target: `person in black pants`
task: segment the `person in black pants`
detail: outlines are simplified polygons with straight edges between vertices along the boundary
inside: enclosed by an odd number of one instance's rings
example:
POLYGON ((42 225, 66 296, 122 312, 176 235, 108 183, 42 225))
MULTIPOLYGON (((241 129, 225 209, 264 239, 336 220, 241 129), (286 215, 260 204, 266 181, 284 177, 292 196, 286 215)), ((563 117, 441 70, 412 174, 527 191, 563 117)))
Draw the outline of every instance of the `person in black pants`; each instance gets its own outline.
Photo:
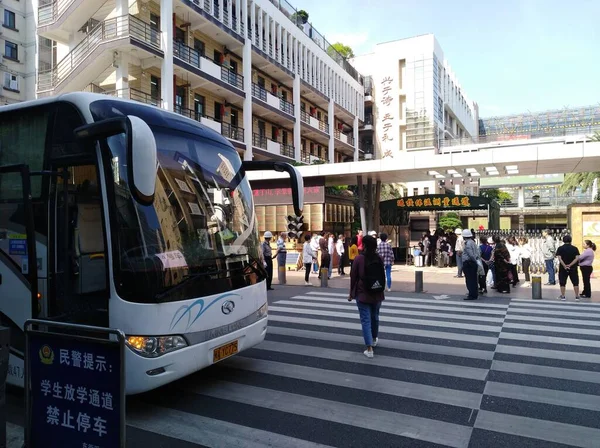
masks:
POLYGON ((582 253, 579 258, 579 265, 582 275, 583 283, 584 287, 580 297, 585 298, 591 298, 591 288, 590 279, 593 269, 594 253, 596 249, 596 245, 590 240, 584 240, 584 249, 582 253))
POLYGON ((473 235, 471 231, 465 228, 462 232, 462 236, 464 240, 464 248, 462 252, 463 271, 468 292, 468 296, 463 300, 478 300, 478 267, 477 260, 480 259, 479 249, 473 239, 473 235))
POLYGON ((302 257, 305 270, 305 286, 311 286, 309 281, 309 277, 311 270, 313 262, 316 261, 317 254, 316 254, 311 246, 311 235, 307 233, 304 237, 305 241, 303 247, 302 257))
POLYGON ((263 258, 265 263, 265 267, 267 274, 266 282, 267 284, 267 290, 273 290, 272 286, 273 270, 273 261, 272 250, 270 244, 272 238, 272 234, 270 231, 266 231, 264 235, 264 240, 261 246, 262 246, 263 258))
POLYGON ((556 252, 559 262, 559 282, 561 294, 559 300, 566 301, 565 293, 567 277, 570 279, 574 289, 575 295, 575 300, 579 302, 579 279, 577 266, 580 254, 578 248, 572 245, 572 237, 566 234, 563 238, 563 245, 558 248, 556 252))

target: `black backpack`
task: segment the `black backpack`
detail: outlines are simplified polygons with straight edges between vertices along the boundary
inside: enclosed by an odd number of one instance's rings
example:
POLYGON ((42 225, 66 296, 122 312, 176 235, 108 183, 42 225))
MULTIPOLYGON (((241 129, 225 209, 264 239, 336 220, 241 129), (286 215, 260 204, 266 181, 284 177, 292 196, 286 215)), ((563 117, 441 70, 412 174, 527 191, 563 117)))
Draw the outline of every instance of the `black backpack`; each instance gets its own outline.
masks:
POLYGON ((363 281, 366 291, 370 293, 378 293, 384 291, 386 282, 384 265, 381 259, 377 254, 368 259, 365 255, 365 275, 363 281))

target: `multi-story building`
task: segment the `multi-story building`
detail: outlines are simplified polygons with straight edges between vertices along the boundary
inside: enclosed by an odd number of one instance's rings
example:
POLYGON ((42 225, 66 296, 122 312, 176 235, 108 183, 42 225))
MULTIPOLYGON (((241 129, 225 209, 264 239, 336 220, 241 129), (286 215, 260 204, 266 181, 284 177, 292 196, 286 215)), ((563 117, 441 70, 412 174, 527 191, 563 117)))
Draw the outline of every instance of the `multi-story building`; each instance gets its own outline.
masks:
POLYGON ((364 117, 363 80, 356 70, 333 49, 330 44, 285 1, 271 0, 115 0, 43 0, 36 11, 39 40, 37 96, 42 97, 70 91, 85 90, 138 100, 185 115, 218 131, 232 142, 244 159, 277 159, 309 163, 316 161, 336 162, 359 159, 359 125, 364 117))
POLYGON ((0 30, 0 44, 2 48, 0 55, 1 88, 0 93, 0 105, 4 105, 35 98, 35 77, 36 33, 35 23, 33 19, 33 5, 30 1, 8 0, 2 0, 1 4, 2 14, 2 26, 0 30))
MULTIPOLYGON (((469 99, 445 58, 442 49, 433 35, 429 34, 375 45, 375 52, 354 58, 352 62, 365 77, 365 120, 359 134, 365 153, 372 152, 376 158, 393 157, 405 151, 416 153, 423 158, 436 153, 449 141, 478 136, 478 105, 469 99)), ((457 193, 468 194, 477 193, 475 186, 460 173, 432 173, 432 181, 404 183, 401 187, 403 196, 413 196, 439 193, 449 188, 457 193), (442 178, 449 178, 448 182, 441 182, 442 178)), ((422 213, 411 216, 411 228, 420 229, 435 228, 435 213, 422 213)))

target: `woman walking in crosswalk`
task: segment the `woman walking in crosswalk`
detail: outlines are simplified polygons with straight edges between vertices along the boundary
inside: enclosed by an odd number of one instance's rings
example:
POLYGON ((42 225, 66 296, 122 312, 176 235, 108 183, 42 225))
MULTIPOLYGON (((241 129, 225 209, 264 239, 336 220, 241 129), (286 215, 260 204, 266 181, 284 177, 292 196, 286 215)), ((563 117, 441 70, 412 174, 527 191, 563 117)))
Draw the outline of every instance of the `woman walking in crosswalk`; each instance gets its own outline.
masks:
POLYGON ((367 347, 363 354, 370 359, 374 357, 373 348, 378 344, 379 314, 381 303, 384 299, 385 272, 383 261, 377 253, 377 243, 375 238, 371 236, 364 236, 363 241, 363 253, 356 257, 352 266, 350 291, 348 301, 355 299, 358 307, 364 340, 367 347))

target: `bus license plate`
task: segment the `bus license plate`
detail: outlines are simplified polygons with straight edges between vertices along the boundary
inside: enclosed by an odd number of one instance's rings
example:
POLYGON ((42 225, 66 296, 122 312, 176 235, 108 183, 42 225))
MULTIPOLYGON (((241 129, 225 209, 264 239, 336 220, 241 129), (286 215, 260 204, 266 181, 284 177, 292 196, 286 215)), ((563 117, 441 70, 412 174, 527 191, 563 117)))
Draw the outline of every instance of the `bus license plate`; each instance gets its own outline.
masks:
POLYGON ((219 347, 215 348, 213 354, 213 364, 221 360, 231 356, 238 352, 238 340, 235 341, 219 347))

